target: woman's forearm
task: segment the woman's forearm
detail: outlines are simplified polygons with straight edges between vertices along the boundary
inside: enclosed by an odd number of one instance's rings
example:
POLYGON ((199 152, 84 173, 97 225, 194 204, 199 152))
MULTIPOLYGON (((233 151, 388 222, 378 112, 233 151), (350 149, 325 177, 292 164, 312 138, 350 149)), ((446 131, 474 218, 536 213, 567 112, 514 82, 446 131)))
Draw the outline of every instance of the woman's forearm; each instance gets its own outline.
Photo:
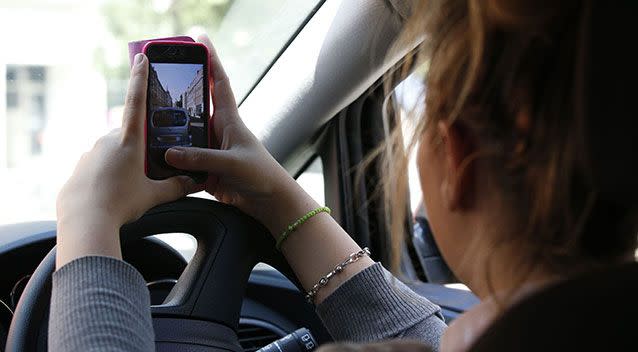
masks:
POLYGON ((149 352, 155 350, 154 335, 150 306, 150 297, 144 279, 136 269, 120 260, 109 257, 97 256, 83 256, 64 265, 53 274, 51 306, 48 334, 49 351, 128 351, 149 352))
MULTIPOLYGON (((281 250, 303 286, 307 290, 311 289, 320 279, 350 255, 361 250, 358 245, 328 213, 319 213, 309 219, 301 225, 283 242, 281 250)), ((281 191, 276 193, 277 198, 268 209, 269 216, 263 215, 262 221, 277 240, 286 227, 305 214, 321 206, 311 197, 291 178, 286 179, 281 191)), ((353 276, 375 263, 368 257, 364 257, 359 260, 345 267, 343 272, 333 277, 326 286, 320 289, 315 298, 315 304, 319 304, 338 287, 353 276)))

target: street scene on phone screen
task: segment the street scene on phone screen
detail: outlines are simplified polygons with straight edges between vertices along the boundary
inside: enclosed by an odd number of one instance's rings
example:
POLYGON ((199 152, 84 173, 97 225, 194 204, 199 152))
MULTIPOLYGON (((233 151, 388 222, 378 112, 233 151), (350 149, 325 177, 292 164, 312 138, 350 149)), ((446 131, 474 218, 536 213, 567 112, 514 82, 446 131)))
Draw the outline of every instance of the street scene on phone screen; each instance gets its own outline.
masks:
POLYGON ((160 171, 160 169, 167 167, 164 160, 164 154, 169 148, 178 146, 189 147, 207 147, 208 143, 205 128, 206 115, 204 107, 204 94, 203 65, 199 64, 164 63, 151 63, 149 69, 148 102, 148 154, 149 170, 153 170, 153 174, 161 177, 164 172, 170 177, 170 170, 160 171))

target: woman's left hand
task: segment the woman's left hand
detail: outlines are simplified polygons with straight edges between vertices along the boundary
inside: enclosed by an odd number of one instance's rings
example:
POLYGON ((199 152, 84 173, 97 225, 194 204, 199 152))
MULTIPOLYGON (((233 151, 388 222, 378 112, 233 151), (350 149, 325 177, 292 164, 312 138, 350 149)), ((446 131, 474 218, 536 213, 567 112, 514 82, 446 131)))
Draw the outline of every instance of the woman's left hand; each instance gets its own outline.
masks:
POLYGON ((179 176, 160 181, 148 179, 144 172, 146 107, 148 67, 148 59, 142 54, 138 54, 135 59, 131 74, 125 105, 122 128, 114 131, 98 140, 93 149, 81 158, 73 174, 59 193, 57 200, 57 268, 79 257, 91 255, 101 255, 121 258, 119 231, 121 226, 140 217, 146 211, 156 205, 178 199, 199 189, 188 176, 179 176))

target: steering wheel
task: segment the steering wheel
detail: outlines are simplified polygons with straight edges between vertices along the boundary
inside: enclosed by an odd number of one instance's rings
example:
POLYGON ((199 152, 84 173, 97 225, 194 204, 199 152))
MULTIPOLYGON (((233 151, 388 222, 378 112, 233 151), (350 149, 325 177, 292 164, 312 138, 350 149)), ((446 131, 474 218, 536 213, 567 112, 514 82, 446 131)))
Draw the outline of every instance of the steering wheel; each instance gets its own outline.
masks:
MULTIPOLYGON (((190 234, 198 241, 196 252, 163 304, 151 307, 156 338, 156 351, 242 351, 235 332, 239 322, 241 306, 245 288, 252 269, 259 262, 264 262, 276 268, 299 286, 284 258, 275 249, 275 241, 263 226, 234 207, 210 200, 194 198, 185 198, 178 201, 162 205, 150 210, 138 220, 121 228, 120 234, 122 243, 161 233, 181 232, 190 234)), ((10 328, 6 350, 10 352, 47 351, 48 315, 51 293, 51 276, 55 269, 55 248, 53 248, 38 266, 25 288, 17 306, 10 328)))

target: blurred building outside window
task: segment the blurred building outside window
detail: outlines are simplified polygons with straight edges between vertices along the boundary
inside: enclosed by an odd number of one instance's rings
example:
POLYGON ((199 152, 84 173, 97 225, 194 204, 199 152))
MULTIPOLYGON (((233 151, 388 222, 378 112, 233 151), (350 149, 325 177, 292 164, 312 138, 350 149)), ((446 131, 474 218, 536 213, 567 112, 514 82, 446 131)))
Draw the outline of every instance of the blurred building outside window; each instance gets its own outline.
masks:
MULTIPOLYGON (((120 126, 129 72, 127 41, 178 35, 195 36, 206 31, 210 35, 223 62, 239 102, 316 5, 316 1, 278 0, 149 0, 145 1, 113 0, 0 0, 0 37, 6 50, 0 51, 0 181, 0 190, 3 200, 0 204, 0 225, 26 221, 55 220, 55 196, 73 170, 76 162, 84 152, 88 151, 99 137, 120 126)), ((203 106, 189 106, 195 115, 203 112, 203 106)))

